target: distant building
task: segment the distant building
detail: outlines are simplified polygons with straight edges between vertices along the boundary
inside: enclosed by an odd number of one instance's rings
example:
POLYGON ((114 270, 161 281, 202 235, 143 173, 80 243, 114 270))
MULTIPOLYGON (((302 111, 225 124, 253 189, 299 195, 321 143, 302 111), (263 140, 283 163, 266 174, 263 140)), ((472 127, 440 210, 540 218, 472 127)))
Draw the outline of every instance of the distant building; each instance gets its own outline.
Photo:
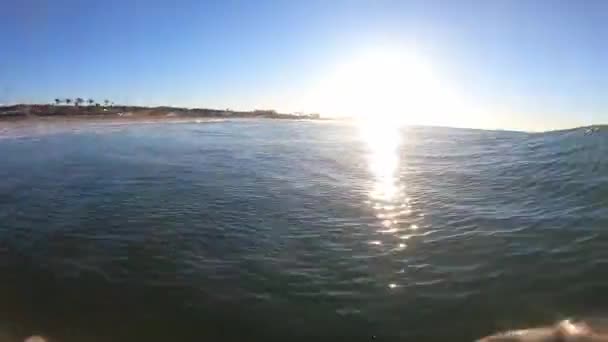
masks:
POLYGON ((271 109, 267 110, 263 110, 257 109, 253 111, 255 114, 264 115, 275 115, 277 114, 276 110, 271 109))

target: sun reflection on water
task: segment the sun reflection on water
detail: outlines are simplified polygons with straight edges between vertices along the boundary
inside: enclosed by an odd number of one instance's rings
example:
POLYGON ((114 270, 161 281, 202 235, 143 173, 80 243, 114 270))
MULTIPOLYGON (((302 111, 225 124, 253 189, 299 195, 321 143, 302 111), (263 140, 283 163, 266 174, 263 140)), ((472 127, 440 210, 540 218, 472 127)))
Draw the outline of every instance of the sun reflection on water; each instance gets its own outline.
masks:
POLYGON ((360 120, 359 127, 361 137, 367 148, 368 167, 373 178, 369 193, 369 201, 365 202, 375 210, 379 225, 376 232, 384 236, 392 236, 396 237, 395 245, 402 249, 407 247, 398 240, 403 240, 403 233, 408 232, 412 233, 418 229, 418 225, 414 222, 412 214, 412 199, 406 195, 406 188, 401 179, 399 172, 401 160, 400 159, 400 152, 402 141, 401 129, 399 124, 384 120, 360 120))
MULTIPOLYGON (((373 238, 367 243, 371 246, 393 253, 399 253, 407 249, 407 245, 404 241, 404 233, 415 226, 407 219, 411 211, 410 200, 405 194, 405 184, 401 183, 399 174, 400 164, 401 131, 400 125, 383 120, 372 121, 366 120, 359 123, 361 137, 367 148, 367 160, 372 179, 372 184, 369 191, 369 200, 365 203, 374 209, 378 224, 376 231, 372 233, 373 238)), ((396 282, 389 282, 388 288, 395 291, 400 285, 396 282)))
MULTIPOLYGON (((395 255, 405 253, 412 253, 416 246, 416 238, 424 236, 429 227, 424 224, 424 215, 419 210, 415 194, 408 190, 403 167, 406 161, 401 159, 403 150, 402 144, 407 137, 398 123, 380 119, 375 121, 369 120, 360 120, 359 125, 360 136, 366 147, 366 158, 371 177, 368 193, 368 198, 365 202, 374 212, 376 220, 367 242, 371 249, 384 255, 395 255)), ((394 290, 400 288, 404 284, 397 279, 389 279, 388 288, 394 290)), ((391 257, 388 262, 393 262, 391 257)))
POLYGON ((369 150, 368 157, 369 168, 375 179, 374 187, 370 195, 371 199, 376 202, 374 205, 386 210, 390 210, 401 189, 398 183, 397 174, 399 163, 399 155, 398 150, 401 143, 398 126, 383 122, 375 122, 367 120, 360 122, 360 130, 362 138, 367 145, 369 150))
POLYGON ((389 122, 381 120, 374 121, 370 120, 362 120, 358 123, 361 136, 367 147, 367 153, 368 165, 373 178, 373 185, 370 191, 370 204, 377 212, 377 216, 386 228, 392 224, 387 218, 396 217, 395 209, 399 208, 403 208, 403 204, 407 205, 404 194, 404 186, 400 183, 398 175, 400 160, 399 150, 401 143, 401 139, 399 125, 389 122))

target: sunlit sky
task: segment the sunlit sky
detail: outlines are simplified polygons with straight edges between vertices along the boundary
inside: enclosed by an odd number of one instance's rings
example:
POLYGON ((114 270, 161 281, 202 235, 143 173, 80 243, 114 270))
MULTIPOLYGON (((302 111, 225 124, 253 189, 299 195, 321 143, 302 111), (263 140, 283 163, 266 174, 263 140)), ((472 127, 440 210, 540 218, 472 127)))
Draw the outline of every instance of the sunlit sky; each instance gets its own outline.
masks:
POLYGON ((108 98, 118 103, 141 105, 166 105, 239 109, 272 108, 282 111, 318 112, 325 116, 349 116, 408 123, 470 127, 538 130, 608 122, 608 1, 500 1, 371 1, 165 1, 123 0, 119 1, 9 0, 0 4, 0 103, 47 103, 58 97, 108 98))

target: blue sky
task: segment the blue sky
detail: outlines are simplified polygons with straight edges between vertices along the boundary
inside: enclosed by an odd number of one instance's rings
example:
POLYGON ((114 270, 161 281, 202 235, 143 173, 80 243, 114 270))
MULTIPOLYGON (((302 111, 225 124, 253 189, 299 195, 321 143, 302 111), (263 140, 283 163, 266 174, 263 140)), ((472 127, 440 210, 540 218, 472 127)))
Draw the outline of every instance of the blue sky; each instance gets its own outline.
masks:
MULTIPOLYGON (((303 96, 338 66, 351 60, 361 53, 379 47, 406 47, 430 64, 436 76, 474 103, 480 114, 466 125, 496 128, 544 129, 595 123, 608 123, 608 0, 562 1, 558 0, 536 1, 357 1, 154 1, 134 0, 114 1, 23 0, 3 2, 0 14, 0 103, 31 102, 46 103, 57 97, 109 98, 118 103, 153 105, 174 105, 245 109, 262 107, 293 111, 323 111, 302 101, 303 96)), ((446 119, 445 124, 459 124, 446 119)))

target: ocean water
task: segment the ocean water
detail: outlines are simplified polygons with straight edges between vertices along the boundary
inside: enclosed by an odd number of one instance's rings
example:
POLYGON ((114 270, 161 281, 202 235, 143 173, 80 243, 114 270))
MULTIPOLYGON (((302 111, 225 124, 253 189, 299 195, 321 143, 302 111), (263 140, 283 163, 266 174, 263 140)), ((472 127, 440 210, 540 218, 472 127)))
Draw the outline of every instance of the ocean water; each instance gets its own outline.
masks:
POLYGON ((608 310, 608 137, 604 132, 588 135, 581 131, 529 133, 349 123, 264 120, 204 123, 158 123, 131 125, 78 124, 67 127, 3 127, 0 138, 0 340, 13 341, 36 333, 57 341, 469 341, 500 330, 546 324, 570 316, 603 316, 608 310))

